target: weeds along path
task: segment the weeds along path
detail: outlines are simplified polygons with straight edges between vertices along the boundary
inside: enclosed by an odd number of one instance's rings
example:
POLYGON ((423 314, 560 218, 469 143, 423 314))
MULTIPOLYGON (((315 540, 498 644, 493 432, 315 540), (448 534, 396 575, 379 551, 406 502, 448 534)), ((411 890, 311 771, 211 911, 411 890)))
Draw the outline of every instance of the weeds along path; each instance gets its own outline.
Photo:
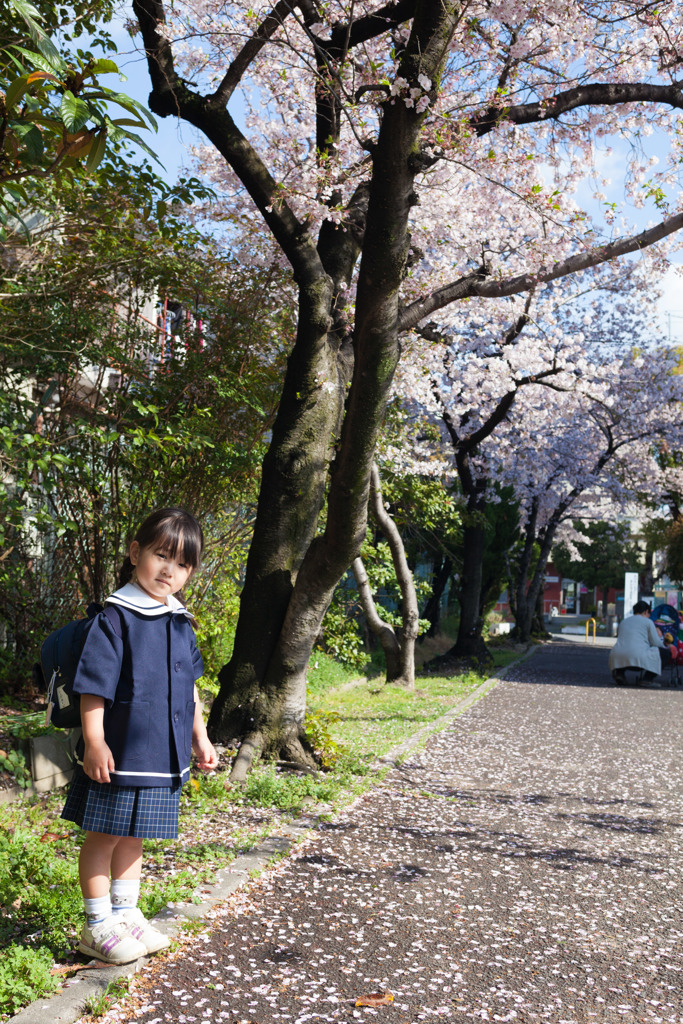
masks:
POLYGON ((177 952, 146 966, 130 997, 109 1018, 151 1024, 212 1020, 240 1024, 297 1024, 381 1019, 389 1024, 412 1024, 425 1020, 486 1020, 583 1024, 589 1021, 683 1022, 683 964, 680 908, 682 865, 680 740, 683 724, 683 692, 667 690, 633 690, 612 687, 607 668, 607 653, 555 642, 509 672, 508 678, 393 771, 380 786, 317 831, 298 851, 213 912, 211 930, 177 952), (355 1006, 360 997, 384 993, 377 1006, 355 1006))

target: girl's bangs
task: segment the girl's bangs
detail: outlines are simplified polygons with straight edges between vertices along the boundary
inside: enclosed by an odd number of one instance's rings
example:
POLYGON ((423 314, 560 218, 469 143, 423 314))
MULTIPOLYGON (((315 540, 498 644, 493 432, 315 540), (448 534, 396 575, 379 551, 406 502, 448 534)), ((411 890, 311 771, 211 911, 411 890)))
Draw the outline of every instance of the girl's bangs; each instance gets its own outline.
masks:
POLYGON ((153 525, 145 522, 138 537, 142 547, 153 545, 159 547, 171 558, 179 560, 188 564, 194 569, 200 566, 203 547, 203 537, 201 528, 191 515, 183 514, 179 515, 177 513, 162 518, 154 524, 148 538, 139 535, 147 532, 144 527, 153 525))

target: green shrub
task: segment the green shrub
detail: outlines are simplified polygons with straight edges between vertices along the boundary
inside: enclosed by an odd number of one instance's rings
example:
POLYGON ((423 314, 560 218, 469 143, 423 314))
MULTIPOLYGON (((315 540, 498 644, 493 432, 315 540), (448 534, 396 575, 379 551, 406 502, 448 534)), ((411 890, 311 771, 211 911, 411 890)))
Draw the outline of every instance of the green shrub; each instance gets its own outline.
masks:
POLYGON ((348 668, 362 669, 367 660, 367 654, 364 647, 360 631, 358 606, 355 594, 347 589, 342 582, 335 591, 333 598, 323 621, 323 642, 325 646, 321 649, 348 668))
POLYGON ((22 788, 28 788, 31 782, 31 773, 27 763, 27 759, 23 752, 17 749, 12 749, 6 753, 4 752, 0 753, 0 768, 13 776, 17 785, 22 788))
POLYGON ((0 922, 0 946, 12 942, 22 942, 29 946, 40 945, 48 948, 54 957, 62 956, 70 947, 74 923, 82 916, 82 904, 78 880, 77 860, 73 852, 73 840, 63 838, 44 842, 28 831, 17 829, 13 832, 0 832, 0 904, 4 909, 0 922))
POLYGON ((333 738, 330 732, 330 726, 334 723, 339 721, 340 716, 335 712, 325 712, 319 709, 315 709, 307 712, 304 724, 306 737, 318 757, 323 768, 328 769, 334 767, 345 750, 342 744, 333 738))
POLYGON ((200 691, 206 695, 215 696, 218 692, 217 676, 223 666, 229 661, 232 651, 239 607, 240 586, 238 582, 239 570, 236 562, 237 552, 232 552, 233 560, 226 556, 226 562, 214 576, 208 589, 203 572, 199 573, 187 588, 188 607, 196 614, 197 626, 197 644, 201 652, 204 665, 204 675, 199 683, 200 691))
POLYGON ((57 988, 57 983, 50 973, 53 962, 52 953, 43 947, 31 949, 13 944, 4 950, 0 964, 0 1014, 13 1014, 26 1004, 47 994, 57 988))

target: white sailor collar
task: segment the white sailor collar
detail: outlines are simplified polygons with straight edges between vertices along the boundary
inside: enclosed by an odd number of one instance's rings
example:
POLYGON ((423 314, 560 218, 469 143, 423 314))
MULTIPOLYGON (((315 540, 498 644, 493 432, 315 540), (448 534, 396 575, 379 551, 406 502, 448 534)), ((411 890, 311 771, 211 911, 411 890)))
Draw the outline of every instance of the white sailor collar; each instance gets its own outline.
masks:
POLYGON ((144 592, 138 584, 132 582, 127 584, 106 599, 105 604, 115 604, 150 617, 155 617, 169 613, 185 615, 189 618, 193 618, 191 614, 172 594, 168 598, 168 603, 164 604, 156 600, 144 592))

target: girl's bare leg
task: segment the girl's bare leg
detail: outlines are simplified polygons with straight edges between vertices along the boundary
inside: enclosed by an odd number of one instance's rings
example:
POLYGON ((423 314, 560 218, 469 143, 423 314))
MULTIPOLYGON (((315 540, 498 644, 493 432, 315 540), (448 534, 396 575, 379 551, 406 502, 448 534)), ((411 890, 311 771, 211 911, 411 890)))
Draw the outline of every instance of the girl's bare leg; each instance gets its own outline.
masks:
POLYGON ((109 893, 110 877, 136 879, 140 877, 142 861, 142 840, 131 837, 113 836, 105 833, 87 832, 79 857, 79 879, 83 897, 87 899, 102 897, 109 893))
POLYGON ((111 864, 111 879, 140 879, 142 866, 142 839, 131 837, 119 837, 119 841, 114 849, 111 864))

